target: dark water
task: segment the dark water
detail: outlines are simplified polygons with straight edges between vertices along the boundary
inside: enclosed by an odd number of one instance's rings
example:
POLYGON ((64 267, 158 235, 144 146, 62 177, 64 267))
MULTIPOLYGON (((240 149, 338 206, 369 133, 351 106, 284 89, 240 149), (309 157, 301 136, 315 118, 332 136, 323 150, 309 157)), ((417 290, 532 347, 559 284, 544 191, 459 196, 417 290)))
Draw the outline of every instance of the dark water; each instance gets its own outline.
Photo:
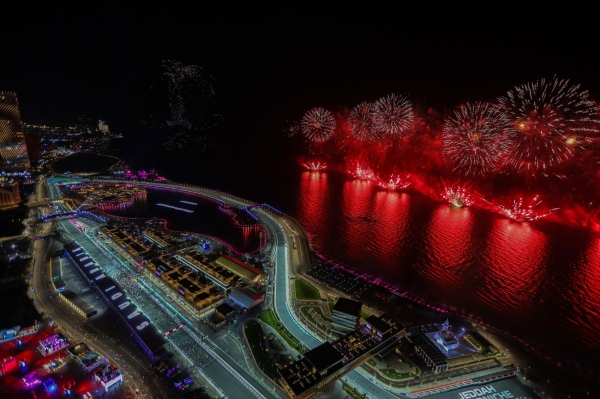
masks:
POLYGON ((77 153, 58 160, 52 164, 52 170, 56 173, 62 174, 66 172, 75 173, 90 173, 94 172, 105 171, 117 162, 119 159, 112 156, 107 156, 90 153, 77 153))
POLYGON ((144 218, 157 217, 167 221, 166 227, 170 230, 200 233, 218 238, 227 242, 234 251, 242 253, 255 251, 259 248, 260 240, 258 228, 239 227, 232 216, 221 208, 219 203, 199 196, 173 191, 158 189, 149 189, 147 196, 135 200, 133 205, 107 209, 103 210, 110 214, 132 218, 144 218), (190 213, 157 205, 164 204, 195 212, 190 213), (198 204, 194 205, 180 202, 181 200, 198 204))

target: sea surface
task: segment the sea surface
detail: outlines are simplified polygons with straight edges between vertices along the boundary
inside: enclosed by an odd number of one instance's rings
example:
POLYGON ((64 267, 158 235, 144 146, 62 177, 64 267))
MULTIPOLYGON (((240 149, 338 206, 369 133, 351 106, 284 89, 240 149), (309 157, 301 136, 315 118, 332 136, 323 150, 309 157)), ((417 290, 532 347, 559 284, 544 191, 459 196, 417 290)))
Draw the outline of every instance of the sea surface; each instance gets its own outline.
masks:
POLYGON ((336 173, 316 173, 304 172, 299 175, 292 213, 312 235, 317 249, 327 258, 340 263, 373 281, 398 291, 407 291, 429 303, 489 324, 519 339, 543 356, 566 367, 581 369, 597 375, 600 371, 600 264, 600 235, 541 221, 531 224, 515 222, 490 212, 471 208, 457 209, 415 193, 385 191, 366 181, 351 180, 336 173))

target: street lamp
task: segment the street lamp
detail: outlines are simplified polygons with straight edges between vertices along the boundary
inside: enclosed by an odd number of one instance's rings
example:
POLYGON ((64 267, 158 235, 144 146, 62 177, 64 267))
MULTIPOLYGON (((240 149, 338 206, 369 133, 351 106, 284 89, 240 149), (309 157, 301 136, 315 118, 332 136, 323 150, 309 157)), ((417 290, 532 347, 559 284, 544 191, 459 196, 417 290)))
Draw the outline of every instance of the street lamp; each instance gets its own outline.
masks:
POLYGON ((543 392, 545 395, 546 388, 549 381, 549 378, 545 384, 543 392))

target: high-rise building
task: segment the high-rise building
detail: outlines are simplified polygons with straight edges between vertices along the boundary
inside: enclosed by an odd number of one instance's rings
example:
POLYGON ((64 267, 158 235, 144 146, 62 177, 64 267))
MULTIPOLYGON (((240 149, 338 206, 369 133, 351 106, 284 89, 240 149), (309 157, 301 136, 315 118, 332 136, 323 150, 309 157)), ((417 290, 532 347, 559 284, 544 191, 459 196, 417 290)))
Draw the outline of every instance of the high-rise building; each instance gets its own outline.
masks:
POLYGON ((0 208, 5 207, 17 205, 21 200, 20 196, 18 183, 11 178, 10 180, 0 177, 0 208))
POLYGON ((341 297, 340 297, 332 309, 332 314, 333 318, 332 323, 332 330, 338 334, 345 334, 358 328, 361 316, 362 303, 341 297))
POLYGON ((106 122, 101 120, 99 120, 98 123, 98 130, 104 133, 104 134, 108 134, 109 132, 109 128, 106 122))
POLYGON ((16 93, 4 91, 0 91, 0 170, 8 172, 19 172, 28 169, 30 165, 20 114, 16 93))

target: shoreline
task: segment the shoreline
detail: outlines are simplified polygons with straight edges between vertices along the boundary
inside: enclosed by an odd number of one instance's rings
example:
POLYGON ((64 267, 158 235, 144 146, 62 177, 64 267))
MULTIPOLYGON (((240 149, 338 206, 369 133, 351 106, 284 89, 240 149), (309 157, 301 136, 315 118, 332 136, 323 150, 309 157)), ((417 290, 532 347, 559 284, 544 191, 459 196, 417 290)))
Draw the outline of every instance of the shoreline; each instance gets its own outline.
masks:
MULTIPOLYGON (((501 201, 497 203, 486 200, 480 192, 474 190, 472 196, 475 200, 467 207, 487 212, 503 217, 516 223, 523 223, 542 222, 555 224, 579 230, 585 231, 591 234, 600 234, 600 209, 589 211, 585 210, 585 204, 576 203, 572 208, 551 208, 546 209, 547 215, 536 220, 519 221, 508 216, 506 212, 503 212, 499 205, 510 207, 511 202, 514 200, 509 193, 500 198, 504 200, 505 205, 501 201)), ((435 185, 423 182, 429 179, 420 179, 418 184, 411 184, 405 188, 399 188, 391 191, 397 193, 416 194, 421 195, 433 201, 441 203, 448 203, 448 201, 436 193, 441 183, 435 185)), ((301 173, 322 174, 334 173, 342 176, 346 179, 350 176, 352 176, 340 169, 333 168, 322 171, 314 171, 303 169, 301 173)), ((374 185, 384 191, 390 191, 386 189, 381 188, 371 179, 363 179, 351 177, 351 180, 355 180, 374 185)), ((548 201, 544 198, 552 198, 552 193, 548 192, 542 199, 545 204, 548 201)), ((569 204, 569 199, 561 201, 569 204)), ((519 195, 514 193, 516 199, 519 195)))
MULTIPOLYGON (((449 317, 475 325, 487 332, 495 335, 494 340, 508 341, 509 345, 504 343, 503 347, 511 345, 515 347, 509 350, 512 354, 515 348, 527 356, 531 357, 540 364, 536 364, 538 370, 543 367, 549 368, 541 374, 560 373, 550 379, 569 383, 576 387, 582 386, 576 381, 570 381, 568 376, 583 380, 593 385, 600 393, 600 383, 593 375, 572 370, 553 360, 543 353, 538 351, 531 351, 530 346, 521 339, 517 339, 508 332, 463 315, 454 313, 450 310, 442 309, 419 298, 413 297, 405 291, 400 293, 388 287, 370 281, 363 276, 340 264, 327 260, 317 251, 312 249, 308 234, 301 224, 294 218, 288 215, 283 215, 295 224, 301 231, 309 248, 309 253, 331 266, 341 268, 345 272, 353 275, 360 279, 369 286, 393 294, 404 300, 423 308, 428 312, 444 317, 449 317)), ((352 297, 349 294, 328 286, 323 282, 310 276, 310 282, 320 290, 332 290, 346 297, 352 297)), ((402 321, 402 316, 392 311, 388 313, 402 321)), ((304 278, 307 273, 301 273, 304 278)), ((519 364, 514 364, 515 369, 519 364)), ((526 365, 520 364, 522 368, 526 365)), ((311 268, 316 265, 312 264, 311 268)))
MULTIPOLYGON (((536 370, 542 368, 537 362, 550 369, 541 371, 545 378, 548 374, 557 372, 560 374, 551 378, 555 381, 559 380, 563 382, 565 378, 571 375, 584 380, 594 385, 594 389, 598 387, 598 382, 591 375, 576 372, 565 368, 558 368, 553 364, 549 364, 549 360, 544 358, 544 354, 538 352, 534 353, 527 350, 527 346, 518 340, 504 334, 511 335, 508 333, 504 333, 494 327, 484 325, 486 329, 494 329, 493 334, 499 335, 504 340, 506 340, 521 351, 528 357, 530 356, 534 358, 536 362, 536 370)), ((394 292, 387 287, 376 284, 367 280, 363 277, 345 268, 342 268, 347 272, 357 276, 370 286, 396 295, 406 301, 426 308, 428 312, 436 312, 440 315, 450 315, 454 318, 479 325, 482 323, 467 317, 444 310, 441 312, 435 307, 419 299, 413 298, 394 292)), ((206 191, 211 194, 247 205, 253 204, 251 202, 227 193, 202 187, 185 184, 181 184, 169 182, 178 186, 177 190, 192 192, 193 188, 206 191)), ((282 217, 287 219, 297 226, 305 241, 306 248, 309 256, 311 267, 313 264, 312 257, 322 258, 311 248, 311 244, 307 232, 297 220, 290 216, 285 214, 279 214, 278 217, 282 217)), ((133 183, 144 185, 157 185, 153 182, 136 181, 133 183)), ((568 381, 576 386, 582 386, 576 381, 568 381)), ((391 316, 396 313, 390 312, 391 316)), ((341 295, 350 296, 344 293, 341 295)), ((119 180, 122 181, 131 181, 129 180, 119 180)), ((402 317, 395 316, 402 319, 402 317)))

